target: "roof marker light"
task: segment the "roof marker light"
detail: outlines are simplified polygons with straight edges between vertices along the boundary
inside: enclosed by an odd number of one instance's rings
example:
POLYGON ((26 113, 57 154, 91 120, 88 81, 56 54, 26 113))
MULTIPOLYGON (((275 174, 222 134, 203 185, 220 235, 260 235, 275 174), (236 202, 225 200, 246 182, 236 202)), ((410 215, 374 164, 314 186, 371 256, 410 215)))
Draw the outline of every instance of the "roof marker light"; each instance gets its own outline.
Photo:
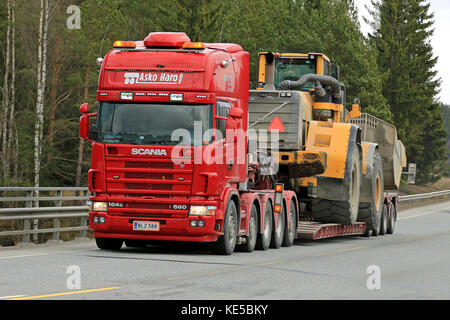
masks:
POLYGON ((185 42, 182 47, 185 49, 205 49, 205 44, 202 42, 185 42))
POLYGON ((136 43, 133 41, 115 41, 113 45, 114 48, 136 48, 136 43))

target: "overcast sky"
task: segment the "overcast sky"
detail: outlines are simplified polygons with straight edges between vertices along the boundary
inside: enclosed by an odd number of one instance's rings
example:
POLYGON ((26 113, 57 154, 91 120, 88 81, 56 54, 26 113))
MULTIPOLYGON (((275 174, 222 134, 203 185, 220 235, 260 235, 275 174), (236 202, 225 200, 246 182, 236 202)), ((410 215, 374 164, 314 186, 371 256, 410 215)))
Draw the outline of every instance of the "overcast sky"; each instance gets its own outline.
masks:
MULTIPOLYGON (((436 67, 438 71, 438 76, 442 80, 441 84, 440 101, 446 104, 450 105, 450 59, 446 56, 450 51, 450 35, 449 37, 450 29, 450 0, 427 0, 431 4, 430 11, 434 13, 434 34, 431 40, 434 55, 438 57, 438 61, 436 67)), ((364 5, 368 5, 371 9, 371 4, 370 0, 355 0, 359 10, 361 28, 364 34, 372 30, 370 27, 363 22, 362 16, 369 18, 371 18, 364 5)))

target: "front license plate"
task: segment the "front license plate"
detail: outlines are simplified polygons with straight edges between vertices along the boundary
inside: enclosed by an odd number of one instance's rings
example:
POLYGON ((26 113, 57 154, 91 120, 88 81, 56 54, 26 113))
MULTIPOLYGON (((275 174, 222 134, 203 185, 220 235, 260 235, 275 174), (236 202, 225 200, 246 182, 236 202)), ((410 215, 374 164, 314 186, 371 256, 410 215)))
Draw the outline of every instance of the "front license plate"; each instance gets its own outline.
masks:
POLYGON ((152 231, 158 231, 160 230, 160 226, 159 221, 149 221, 151 222, 145 221, 134 221, 133 224, 133 230, 152 231))

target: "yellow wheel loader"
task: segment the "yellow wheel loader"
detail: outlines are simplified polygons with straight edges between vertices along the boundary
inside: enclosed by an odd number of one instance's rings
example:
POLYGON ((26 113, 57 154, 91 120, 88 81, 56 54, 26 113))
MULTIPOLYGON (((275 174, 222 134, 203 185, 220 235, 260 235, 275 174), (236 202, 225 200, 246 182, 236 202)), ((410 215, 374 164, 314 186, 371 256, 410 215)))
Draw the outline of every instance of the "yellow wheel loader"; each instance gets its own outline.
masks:
POLYGON ((249 104, 249 128, 256 130, 267 130, 266 138, 258 137, 258 143, 267 143, 271 140, 278 139, 278 152, 271 152, 278 162, 278 181, 285 184, 286 189, 295 190, 298 195, 302 219, 323 223, 335 223, 343 225, 353 225, 363 221, 366 225, 366 235, 378 235, 383 223, 383 208, 391 205, 390 195, 396 197, 402 171, 402 167, 406 166, 405 148, 397 136, 395 127, 369 114, 361 114, 359 101, 355 101, 350 110, 345 107, 346 89, 340 78, 340 68, 325 55, 320 53, 283 53, 261 52, 259 56, 259 70, 257 88, 250 91, 249 104))

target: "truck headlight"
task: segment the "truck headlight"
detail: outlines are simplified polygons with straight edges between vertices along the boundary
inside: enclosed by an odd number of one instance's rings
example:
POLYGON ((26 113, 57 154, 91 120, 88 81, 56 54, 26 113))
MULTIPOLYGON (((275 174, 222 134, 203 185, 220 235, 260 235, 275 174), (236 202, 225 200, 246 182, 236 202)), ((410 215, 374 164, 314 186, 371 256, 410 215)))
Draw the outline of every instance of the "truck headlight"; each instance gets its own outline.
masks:
POLYGON ((189 215, 206 216, 213 216, 215 215, 216 207, 214 206, 207 206, 191 205, 190 208, 189 215))
POLYGON ((94 201, 92 204, 92 210, 95 211, 107 211, 107 202, 100 202, 94 201))

